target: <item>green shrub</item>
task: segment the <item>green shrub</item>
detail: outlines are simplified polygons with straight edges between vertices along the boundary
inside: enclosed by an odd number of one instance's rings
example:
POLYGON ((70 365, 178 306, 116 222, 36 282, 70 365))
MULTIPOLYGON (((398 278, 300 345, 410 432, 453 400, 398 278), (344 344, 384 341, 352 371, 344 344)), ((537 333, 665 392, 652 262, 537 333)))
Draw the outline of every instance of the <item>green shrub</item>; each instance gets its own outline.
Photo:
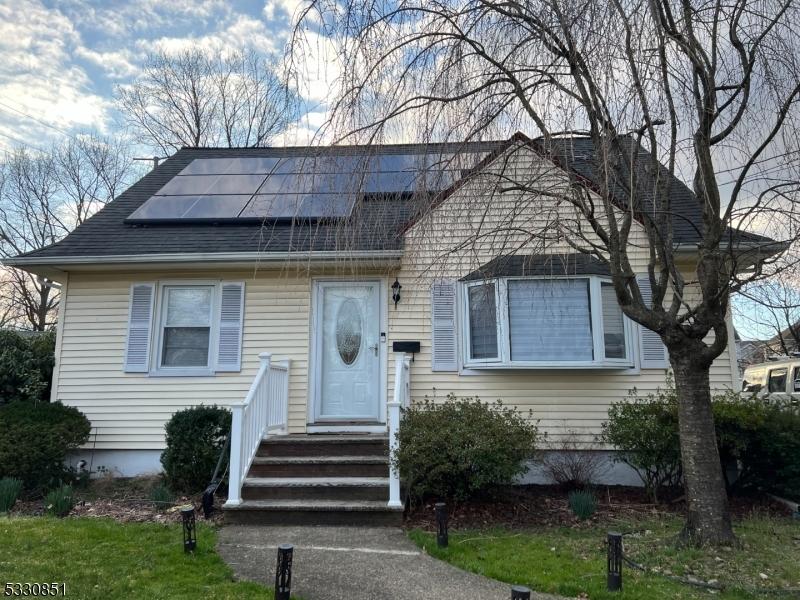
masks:
MULTIPOLYGON (((772 404, 757 402, 748 402, 746 409, 734 404, 733 409, 740 411, 741 416, 736 428, 727 437, 739 436, 735 446, 740 467, 740 476, 735 485, 737 488, 765 490, 800 502, 800 413, 792 405, 772 404)), ((715 406, 715 419, 722 406, 730 412, 732 403, 724 404, 717 402, 715 406)), ((718 425, 718 438, 722 428, 718 425)))
POLYGON ((160 483, 153 487, 150 493, 150 499, 157 510, 164 510, 174 504, 174 495, 164 483, 160 483))
POLYGON ((568 504, 573 513, 581 520, 585 520, 592 516, 596 511, 597 503, 595 496, 591 492, 585 491, 573 491, 568 496, 568 504))
POLYGON ((165 470, 166 482, 170 489, 182 492, 193 493, 200 492, 209 484, 231 426, 231 416, 229 410, 215 406, 199 406, 176 412, 166 425, 166 448, 161 456, 161 462, 165 470))
POLYGON ((400 448, 392 457, 392 461, 399 469, 410 496, 416 499, 431 495, 436 497, 463 500, 488 490, 494 486, 511 483, 526 471, 525 461, 534 456, 537 439, 536 425, 521 417, 515 409, 505 407, 499 402, 490 406, 475 399, 457 399, 451 394, 444 403, 436 404, 427 399, 405 410, 399 433, 400 448))
POLYGON ((35 333, 22 333, 9 330, 0 330, 0 405, 15 401, 48 401, 54 361, 55 334, 51 332, 35 333))
POLYGON ((632 467, 639 475, 649 495, 657 503, 661 489, 678 485, 681 480, 681 460, 678 428, 677 397, 673 386, 669 386, 643 398, 639 398, 635 389, 629 394, 629 401, 613 404, 609 409, 609 418, 603 425, 601 439, 616 448, 619 452, 615 459, 632 467))
MULTIPOLYGON (((729 490, 746 489, 768 491, 794 499, 800 499, 800 411, 792 404, 768 403, 732 392, 713 397, 712 404, 718 448, 724 473, 727 479, 728 466, 735 465, 738 469, 738 479, 728 483, 729 490)), ((620 450, 618 459, 628 464, 638 472, 653 499, 657 502, 659 489, 680 483, 680 449, 677 415, 677 400, 670 380, 667 389, 640 399, 633 391, 629 402, 614 404, 609 410, 609 418, 603 427, 602 439, 620 450)))
POLYGON ((0 475, 20 478, 24 483, 24 489, 31 491, 42 491, 69 480, 70 474, 64 466, 64 460, 68 452, 77 448, 88 440, 91 429, 89 421, 78 409, 58 403, 34 403, 17 401, 0 407, 0 475))
POLYGON ((11 509, 17 500, 21 492, 23 483, 22 480, 11 477, 5 477, 0 480, 0 513, 6 513, 11 509))
POLYGON ((51 516, 64 517, 68 515, 73 508, 75 504, 74 496, 72 487, 68 485, 63 485, 47 493, 44 500, 45 511, 51 516))

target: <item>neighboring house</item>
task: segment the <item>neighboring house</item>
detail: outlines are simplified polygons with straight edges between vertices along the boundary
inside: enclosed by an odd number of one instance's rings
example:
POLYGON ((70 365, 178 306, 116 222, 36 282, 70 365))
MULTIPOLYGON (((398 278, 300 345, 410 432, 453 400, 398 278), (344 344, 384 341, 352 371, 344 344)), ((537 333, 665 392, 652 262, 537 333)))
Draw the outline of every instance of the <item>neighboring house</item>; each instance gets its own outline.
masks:
MULTIPOLYGON (((567 428, 589 444, 600 431, 610 403, 624 399, 634 386, 643 395, 664 385, 668 363, 659 336, 622 316, 602 262, 577 254, 556 237, 546 246, 517 235, 472 236, 478 221, 523 228, 534 220, 557 219, 562 205, 550 195, 534 203, 520 201, 520 192, 496 193, 480 175, 513 169, 533 175, 552 190, 569 184, 565 169, 574 169, 591 188, 591 143, 577 137, 556 157, 545 157, 536 143, 519 134, 506 141, 454 145, 180 150, 59 243, 8 261, 10 265, 53 279, 63 284, 52 399, 79 408, 91 419, 93 463, 127 475, 159 470, 165 423, 176 410, 201 403, 231 406, 249 399, 248 409, 236 409, 231 468, 234 481, 250 472, 240 505, 233 490, 232 508, 293 513, 323 509, 302 498, 316 497, 305 488, 327 483, 328 511, 362 511, 380 519, 387 495, 385 436, 395 397, 403 401, 407 382, 411 401, 455 395, 503 401, 538 420, 541 428, 556 436, 567 428), (253 458, 264 429, 291 434, 271 441, 266 456, 253 458), (420 345, 411 362, 402 360, 402 351, 413 350, 420 345), (278 477, 305 475, 289 486, 278 477), (363 477, 355 483, 335 476, 363 477)), ((671 182, 674 209, 683 215, 675 224, 675 238, 688 270, 697 244, 698 207, 689 189, 676 179, 671 182)), ((738 378, 732 327, 729 348, 714 362, 710 378, 715 389, 737 388, 738 378)), ((639 224, 632 235, 634 269, 644 274, 648 263, 639 224)))
POLYGON ((800 322, 795 322, 771 338, 764 340, 743 340, 739 338, 738 333, 736 342, 740 376, 747 367, 764 362, 779 360, 788 356, 797 356, 800 351, 800 322))

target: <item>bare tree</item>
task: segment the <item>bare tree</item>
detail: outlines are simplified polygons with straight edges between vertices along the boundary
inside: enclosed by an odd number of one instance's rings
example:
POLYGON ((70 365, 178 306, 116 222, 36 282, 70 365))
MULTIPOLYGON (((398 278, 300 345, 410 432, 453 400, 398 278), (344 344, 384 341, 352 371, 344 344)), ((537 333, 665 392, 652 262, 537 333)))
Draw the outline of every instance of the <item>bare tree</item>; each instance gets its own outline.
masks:
POLYGON ((315 0, 295 28, 294 50, 302 54, 307 31, 319 36, 319 22, 342 59, 341 91, 329 127, 339 137, 376 141, 402 128, 426 139, 475 140, 516 129, 539 131, 540 137, 528 145, 567 168, 568 185, 547 189, 526 170, 511 169, 498 176, 493 198, 516 195, 529 209, 558 204, 545 218, 516 221, 510 213, 499 223, 487 221, 470 233, 474 241, 501 236, 546 248, 557 241, 603 262, 609 268, 617 300, 626 316, 659 334, 667 348, 679 398, 679 421, 687 504, 683 540, 695 544, 726 544, 735 541, 715 438, 709 376, 711 364, 728 346, 726 320, 731 294, 763 277, 764 259, 786 247, 742 231, 765 220, 779 225, 781 243, 797 237, 798 145, 798 99, 800 83, 796 32, 800 26, 798 8, 789 0, 499 0, 402 0, 388 5, 361 0, 315 0), (566 134, 591 141, 589 162, 597 176, 591 187, 576 167, 566 134), (644 252, 653 300, 646 302, 633 266, 644 252), (690 183, 693 193, 676 205, 670 188, 673 175, 690 183), (676 227, 693 232, 698 242, 689 248, 678 245, 676 227))
MULTIPOLYGON (((123 145, 118 141, 83 135, 53 147, 49 152, 34 154, 24 149, 18 149, 6 155, 0 166, 0 260, 49 246, 62 238, 114 197, 130 180, 132 163, 123 145)), ((5 268, 0 279, 0 312, 7 311, 9 323, 39 331, 49 329, 55 323, 58 294, 52 283, 21 270, 5 268)))
POLYGON ((291 97, 286 86, 275 73, 274 64, 270 57, 251 51, 206 52, 200 49, 188 49, 177 54, 162 51, 148 55, 141 75, 131 84, 117 88, 118 106, 138 141, 168 155, 183 146, 257 147, 268 144, 273 137, 284 129, 293 116, 291 97))

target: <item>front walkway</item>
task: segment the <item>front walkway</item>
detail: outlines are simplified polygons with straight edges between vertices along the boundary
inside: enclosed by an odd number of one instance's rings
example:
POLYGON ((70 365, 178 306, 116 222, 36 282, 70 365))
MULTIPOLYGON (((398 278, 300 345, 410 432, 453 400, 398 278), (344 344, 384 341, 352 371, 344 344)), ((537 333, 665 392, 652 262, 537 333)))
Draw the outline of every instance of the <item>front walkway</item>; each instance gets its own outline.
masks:
MULTIPOLYGON (((462 571, 423 553, 398 528, 253 526, 231 525, 220 530, 218 549, 221 556, 233 569, 237 578, 257 581, 273 586, 277 547, 281 543, 294 544, 294 552, 292 592, 306 600, 374 600, 380 598, 392 600, 506 600, 511 596, 509 585, 462 571)), ((533 595, 538 599, 548 597, 543 595, 533 595)))

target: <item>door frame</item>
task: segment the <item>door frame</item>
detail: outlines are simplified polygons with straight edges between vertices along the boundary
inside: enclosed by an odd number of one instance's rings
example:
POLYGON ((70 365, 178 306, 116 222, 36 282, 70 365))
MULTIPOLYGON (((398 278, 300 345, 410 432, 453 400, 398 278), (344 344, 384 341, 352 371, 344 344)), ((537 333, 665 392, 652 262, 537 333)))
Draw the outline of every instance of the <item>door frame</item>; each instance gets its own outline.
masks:
POLYGON ((381 432, 385 430, 388 380, 387 376, 388 354, 388 302, 386 301, 388 286, 385 278, 371 276, 346 278, 330 276, 320 276, 311 278, 311 313, 309 337, 308 401, 307 405, 306 426, 307 432, 381 432), (357 421, 339 423, 335 420, 316 422, 316 407, 320 399, 320 386, 321 382, 320 371, 322 365, 321 354, 320 320, 322 312, 321 292, 322 288, 321 283, 341 283, 345 284, 374 283, 378 284, 378 296, 379 318, 378 329, 379 361, 378 422, 366 422, 362 424, 357 421))

